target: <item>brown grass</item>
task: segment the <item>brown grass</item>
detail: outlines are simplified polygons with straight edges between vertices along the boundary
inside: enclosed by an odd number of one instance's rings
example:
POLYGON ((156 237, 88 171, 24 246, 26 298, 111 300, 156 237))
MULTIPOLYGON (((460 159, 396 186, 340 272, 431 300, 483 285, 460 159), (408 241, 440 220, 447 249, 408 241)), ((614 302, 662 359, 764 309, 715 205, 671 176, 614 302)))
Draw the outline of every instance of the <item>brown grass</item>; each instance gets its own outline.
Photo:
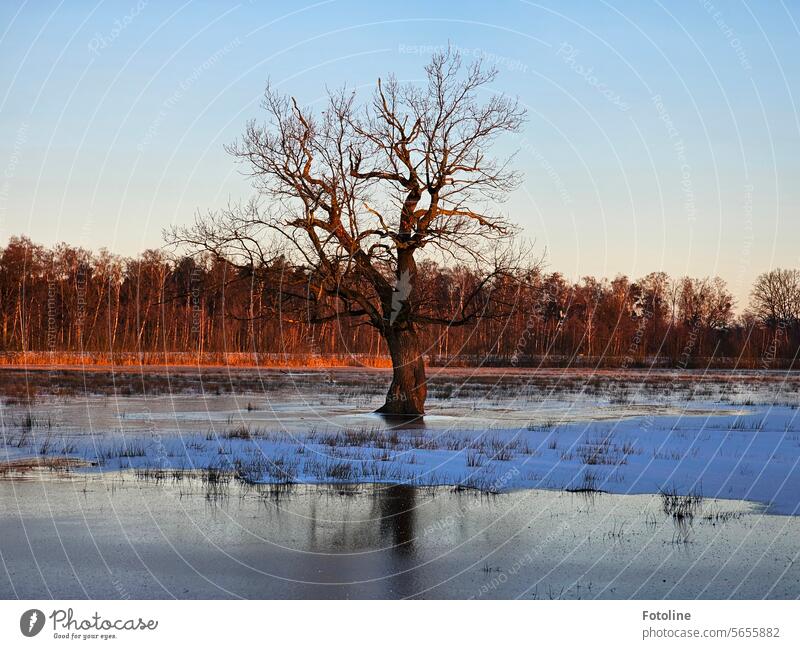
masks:
POLYGON ((19 474, 24 474, 32 471, 44 469, 53 470, 59 470, 63 471, 90 466, 92 464, 80 458, 63 457, 39 457, 19 458, 0 462, 0 477, 10 473, 19 474))
POLYGON ((47 367, 83 367, 87 366, 104 367, 165 366, 244 367, 306 368, 351 367, 362 367, 391 368, 391 359, 387 356, 316 354, 290 354, 222 353, 162 352, 72 352, 0 352, 0 366, 22 367, 26 366, 47 367))

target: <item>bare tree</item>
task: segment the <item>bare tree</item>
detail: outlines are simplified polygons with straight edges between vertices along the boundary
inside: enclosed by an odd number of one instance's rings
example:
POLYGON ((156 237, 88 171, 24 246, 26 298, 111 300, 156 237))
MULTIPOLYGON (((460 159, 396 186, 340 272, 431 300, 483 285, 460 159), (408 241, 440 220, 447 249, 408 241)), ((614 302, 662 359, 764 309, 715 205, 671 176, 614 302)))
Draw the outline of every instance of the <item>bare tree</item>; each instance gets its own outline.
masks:
POLYGON ((241 140, 228 148, 231 154, 248 165, 258 195, 247 204, 199 217, 194 227, 168 232, 170 242, 188 244, 253 268, 280 256, 305 278, 306 288, 302 295, 294 288, 291 295, 302 302, 311 323, 346 317, 359 317, 378 330, 385 340, 392 359, 393 376, 382 414, 423 415, 427 390, 423 355, 418 334, 420 324, 464 325, 486 316, 487 292, 520 271, 521 252, 511 244, 515 228, 488 206, 502 201, 519 183, 519 175, 509 167, 511 158, 495 159, 489 150, 499 135, 518 131, 526 114, 517 101, 488 89, 497 72, 477 62, 466 67, 457 53, 451 51, 435 54, 426 70, 426 84, 400 84, 394 77, 379 82, 370 101, 359 107, 354 92, 331 92, 324 110, 318 115, 268 86, 262 103, 268 117, 267 124, 249 123, 241 140), (481 280, 457 300, 457 310, 440 314, 425 307, 426 296, 420 295, 417 266, 422 254, 480 268, 481 280))
POLYGON ((782 269, 778 268, 761 274, 757 277, 751 292, 751 308, 755 315, 768 327, 785 327, 793 325, 800 319, 800 271, 793 269, 782 269))

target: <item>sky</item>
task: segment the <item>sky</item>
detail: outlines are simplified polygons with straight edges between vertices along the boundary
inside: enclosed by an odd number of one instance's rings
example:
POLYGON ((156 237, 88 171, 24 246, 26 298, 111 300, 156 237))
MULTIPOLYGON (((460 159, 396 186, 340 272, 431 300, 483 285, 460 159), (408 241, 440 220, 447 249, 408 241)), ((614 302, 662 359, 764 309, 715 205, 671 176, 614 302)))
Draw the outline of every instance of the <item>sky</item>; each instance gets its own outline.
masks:
POLYGON ((251 119, 262 116, 259 104, 267 79, 303 104, 320 105, 326 90, 345 86, 368 93, 378 78, 393 73, 399 80, 418 81, 432 52, 449 44, 468 62, 478 57, 498 68, 498 78, 486 91, 516 96, 529 112, 522 132, 497 144, 500 152, 516 152, 515 165, 524 175, 524 183, 497 209, 519 225, 547 261, 547 268, 573 278, 626 274, 634 278, 659 269, 674 275, 723 276, 742 307, 754 277, 773 267, 800 267, 800 154, 800 1, 778 0, 764 3, 714 0, 640 1, 497 1, 375 3, 338 0, 286 2, 257 1, 4 1, 0 8, 0 242, 21 233, 46 245, 62 242, 129 255, 161 245, 164 226, 190 223, 195 214, 252 195, 251 184, 224 149, 251 119))

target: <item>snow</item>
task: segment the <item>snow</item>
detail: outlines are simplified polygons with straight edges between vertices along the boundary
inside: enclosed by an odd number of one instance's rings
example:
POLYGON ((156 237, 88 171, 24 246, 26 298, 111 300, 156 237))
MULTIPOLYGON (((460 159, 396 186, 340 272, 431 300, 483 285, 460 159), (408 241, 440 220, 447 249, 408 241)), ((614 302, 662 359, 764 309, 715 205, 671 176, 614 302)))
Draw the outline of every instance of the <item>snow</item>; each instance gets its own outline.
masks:
POLYGON ((423 424, 392 428, 361 405, 357 409, 333 398, 314 408, 256 395, 211 397, 119 398, 112 400, 94 396, 81 401, 88 421, 69 414, 62 402, 36 405, 38 416, 51 411, 69 424, 23 429, 18 425, 19 408, 5 407, 0 459, 41 456, 77 456, 95 465, 87 470, 104 471, 136 469, 156 475, 180 471, 233 471, 242 481, 266 483, 406 483, 421 486, 451 485, 497 492, 525 488, 596 490, 622 494, 649 494, 664 490, 715 498, 747 500, 763 504, 769 512, 794 515, 800 513, 800 424, 796 402, 776 398, 775 392, 756 387, 730 398, 723 389, 706 390, 701 398, 652 393, 621 398, 615 393, 573 394, 534 399, 516 394, 482 403, 473 395, 428 403, 432 414, 423 424))

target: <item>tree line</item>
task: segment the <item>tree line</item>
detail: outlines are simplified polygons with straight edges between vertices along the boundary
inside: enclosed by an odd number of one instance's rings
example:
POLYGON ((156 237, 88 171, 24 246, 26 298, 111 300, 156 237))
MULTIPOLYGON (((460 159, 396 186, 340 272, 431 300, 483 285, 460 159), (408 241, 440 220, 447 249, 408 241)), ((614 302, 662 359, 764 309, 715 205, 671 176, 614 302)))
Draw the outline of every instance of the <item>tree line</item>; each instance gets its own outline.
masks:
MULTIPOLYGON (((800 345, 800 271, 779 269, 762 273, 755 281, 747 304, 737 306, 722 278, 673 277, 658 271, 634 280, 621 274, 610 280, 587 276, 576 282, 532 264, 522 281, 501 275, 488 278, 464 265, 447 266, 425 259, 416 266, 415 310, 420 314, 421 349, 430 362, 521 366, 548 365, 699 367, 731 366, 776 369, 792 366, 800 345), (439 316, 452 313, 481 315, 464 327, 442 322, 439 316)), ((150 249, 135 257, 123 257, 104 250, 94 252, 62 243, 49 249, 22 237, 12 237, 0 251, 0 352, 99 353, 250 353, 325 358, 333 355, 358 359, 387 357, 386 341, 364 322, 367 316, 340 318, 335 296, 328 299, 331 315, 326 318, 308 275, 279 259, 244 267, 212 254, 185 256, 150 249)))

